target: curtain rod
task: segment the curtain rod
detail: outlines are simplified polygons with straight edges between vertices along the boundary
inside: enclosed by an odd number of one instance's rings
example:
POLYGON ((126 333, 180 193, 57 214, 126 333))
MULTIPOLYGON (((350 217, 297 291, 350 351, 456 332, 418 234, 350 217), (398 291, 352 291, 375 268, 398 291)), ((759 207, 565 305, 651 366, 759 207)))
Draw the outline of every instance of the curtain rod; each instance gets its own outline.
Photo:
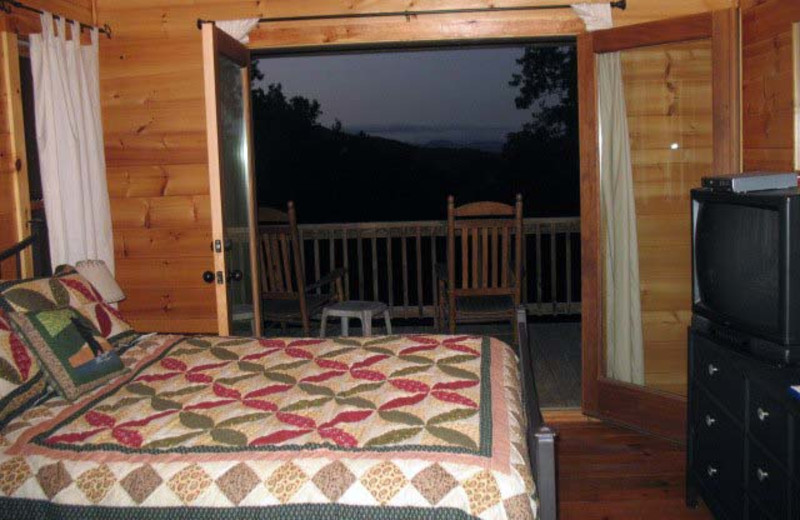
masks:
MULTIPOLYGON (((16 0, 0 0, 0 11, 10 14, 12 11, 12 7, 21 9, 40 14, 44 14, 44 11, 40 9, 26 5, 16 0)), ((108 38, 112 38, 112 29, 108 24, 104 24, 102 28, 97 28, 99 32, 105 34, 108 38)), ((71 23, 76 21, 56 14, 52 14, 55 19, 63 18, 67 22, 71 23)), ((96 27, 81 22, 79 25, 83 29, 91 29, 96 27)))
MULTIPOLYGON (((564 9, 570 9, 572 4, 563 4, 559 5, 546 5, 476 8, 446 9, 419 11, 406 11, 359 13, 352 13, 321 15, 293 16, 283 17, 263 17, 259 19, 259 23, 271 23, 328 20, 386 17, 404 17, 409 18, 424 15, 467 14, 495 12, 507 12, 564 9)), ((609 2, 611 7, 623 10, 627 8, 627 0, 616 0, 609 2)), ((198 29, 205 23, 215 23, 215 20, 208 20, 197 18, 197 25, 198 29)))

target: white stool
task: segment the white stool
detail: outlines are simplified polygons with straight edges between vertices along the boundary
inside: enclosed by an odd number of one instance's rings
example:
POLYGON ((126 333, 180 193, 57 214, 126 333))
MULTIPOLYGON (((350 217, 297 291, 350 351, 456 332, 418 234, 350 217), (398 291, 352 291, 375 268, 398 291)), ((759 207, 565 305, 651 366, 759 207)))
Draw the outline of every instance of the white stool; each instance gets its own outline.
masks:
POLYGON ((391 324, 389 312, 387 305, 381 302, 361 301, 353 300, 340 302, 324 307, 322 313, 320 331, 320 337, 324 338, 326 331, 326 324, 328 316, 341 318, 342 336, 347 338, 349 331, 349 318, 356 318, 361 319, 363 336, 372 336, 372 319, 379 314, 383 314, 385 322, 387 334, 391 334, 391 324))

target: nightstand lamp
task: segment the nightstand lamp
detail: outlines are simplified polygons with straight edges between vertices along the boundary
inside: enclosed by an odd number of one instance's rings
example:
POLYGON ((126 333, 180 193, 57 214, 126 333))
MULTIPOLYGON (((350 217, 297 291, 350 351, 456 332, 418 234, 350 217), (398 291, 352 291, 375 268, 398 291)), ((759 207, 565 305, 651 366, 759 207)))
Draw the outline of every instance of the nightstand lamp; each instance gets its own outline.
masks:
POLYGON ((76 263, 76 270, 90 282, 97 290, 105 302, 111 304, 119 302, 125 299, 125 295, 106 265, 102 260, 83 260, 76 263))

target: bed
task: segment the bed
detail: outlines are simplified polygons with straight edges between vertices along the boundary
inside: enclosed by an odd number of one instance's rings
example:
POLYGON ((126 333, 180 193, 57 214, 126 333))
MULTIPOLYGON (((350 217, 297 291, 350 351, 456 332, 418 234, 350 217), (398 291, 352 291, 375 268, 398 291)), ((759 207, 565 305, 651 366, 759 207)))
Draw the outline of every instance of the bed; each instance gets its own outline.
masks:
MULTIPOLYGON (((555 519, 555 466, 552 431, 544 425, 538 405, 527 348, 519 359, 510 346, 489 337, 420 335, 355 338, 286 338, 268 339, 157 335, 123 351, 126 373, 72 403, 54 395, 31 407, 0 431, 0 516, 11 518, 68 519, 77 518, 307 519, 320 518, 453 519, 464 518, 555 519)), ((528 345, 525 321, 520 318, 520 345, 528 345)))

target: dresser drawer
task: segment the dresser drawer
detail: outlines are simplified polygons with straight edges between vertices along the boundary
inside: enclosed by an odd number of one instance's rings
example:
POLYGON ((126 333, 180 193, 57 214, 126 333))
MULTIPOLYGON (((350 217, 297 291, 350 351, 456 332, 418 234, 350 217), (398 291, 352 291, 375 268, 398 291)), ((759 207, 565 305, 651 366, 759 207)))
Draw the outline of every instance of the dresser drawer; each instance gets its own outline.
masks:
POLYGON ((696 393, 696 401, 694 422, 697 439, 697 448, 702 451, 718 452, 726 458, 742 467, 744 443, 744 432, 741 426, 731 419, 709 396, 705 391, 699 389, 696 393))
POLYGON ((737 435, 737 430, 733 430, 733 434, 723 435, 711 435, 708 430, 704 431, 699 429, 693 441, 695 446, 692 470, 700 484, 721 504, 728 517, 738 519, 743 518, 744 501, 743 456, 741 433, 737 435))
POLYGON ((769 449, 770 453, 780 461, 783 465, 788 467, 788 460, 789 420, 788 413, 784 406, 770 396, 757 382, 750 380, 750 394, 748 406, 748 415, 749 433, 763 445, 769 449))
POLYGON ((748 496, 757 501, 761 508, 776 518, 783 519, 787 517, 788 513, 789 491, 790 483, 785 472, 755 444, 750 441, 749 448, 749 459, 747 481, 748 496))
POLYGON ((700 382, 716 397, 722 402, 737 419, 744 420, 744 376, 731 359, 731 352, 727 351, 722 347, 717 346, 701 336, 697 335, 694 338, 694 353, 693 358, 695 379, 700 382))
POLYGON ((754 500, 750 499, 748 509, 748 520, 775 520, 775 518, 765 510, 758 505, 754 500))

